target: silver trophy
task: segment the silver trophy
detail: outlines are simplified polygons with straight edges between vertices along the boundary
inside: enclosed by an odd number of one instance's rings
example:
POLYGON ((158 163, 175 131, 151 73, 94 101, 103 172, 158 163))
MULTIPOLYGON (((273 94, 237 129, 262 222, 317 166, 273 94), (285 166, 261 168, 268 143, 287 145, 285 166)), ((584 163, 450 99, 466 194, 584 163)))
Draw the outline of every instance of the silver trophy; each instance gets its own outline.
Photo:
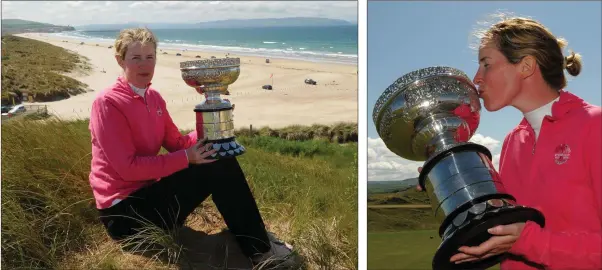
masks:
POLYGON ((223 100, 219 95, 228 93, 228 86, 236 81, 240 74, 240 58, 223 58, 219 59, 212 59, 188 61, 180 63, 180 67, 182 78, 188 86, 192 87, 200 94, 205 95, 205 100, 201 103, 195 106, 194 110, 196 114, 196 128, 198 139, 206 138, 208 143, 213 143, 213 148, 218 151, 210 157, 217 159, 232 157, 240 155, 245 152, 245 148, 236 141, 234 132, 233 113, 233 105, 227 100, 223 100))
POLYGON ((519 222, 534 221, 543 227, 545 223, 544 216, 538 210, 518 205, 514 197, 506 193, 497 173, 492 164, 490 151, 484 146, 468 141, 474 135, 480 120, 480 102, 476 88, 469 78, 462 71, 449 67, 430 67, 411 72, 399 78, 387 88, 377 101, 373 113, 373 119, 379 135, 387 147, 394 153, 405 159, 416 161, 425 161, 419 177, 419 184, 429 197, 435 217, 441 222, 439 232, 442 242, 435 254, 432 263, 433 269, 485 269, 500 262, 506 254, 494 256, 480 261, 457 264, 450 263, 450 259, 461 246, 477 246, 491 237, 487 230, 497 225, 504 225, 519 222))

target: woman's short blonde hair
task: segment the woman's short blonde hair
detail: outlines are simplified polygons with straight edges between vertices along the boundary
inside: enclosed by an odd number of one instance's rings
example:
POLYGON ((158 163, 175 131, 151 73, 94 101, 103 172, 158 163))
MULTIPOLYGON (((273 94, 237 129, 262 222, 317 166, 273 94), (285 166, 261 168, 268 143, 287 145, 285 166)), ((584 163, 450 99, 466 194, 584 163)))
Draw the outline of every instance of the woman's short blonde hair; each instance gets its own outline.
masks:
POLYGON ((477 30, 476 35, 479 40, 479 46, 483 46, 489 44, 495 45, 510 63, 516 64, 520 62, 522 58, 529 55, 535 58, 540 68, 542 76, 548 85, 552 88, 558 90, 565 88, 567 83, 564 73, 564 68, 571 76, 578 76, 582 67, 581 55, 571 51, 567 57, 563 56, 562 50, 568 43, 565 39, 554 36, 549 29, 535 20, 521 17, 510 17, 506 14, 501 13, 493 15, 501 19, 485 30, 477 30))
POLYGON ((145 28, 129 28, 121 31, 115 42, 115 54, 123 60, 127 52, 127 49, 130 44, 137 42, 141 42, 143 45, 148 44, 152 44, 156 52, 158 42, 156 37, 149 29, 145 28))

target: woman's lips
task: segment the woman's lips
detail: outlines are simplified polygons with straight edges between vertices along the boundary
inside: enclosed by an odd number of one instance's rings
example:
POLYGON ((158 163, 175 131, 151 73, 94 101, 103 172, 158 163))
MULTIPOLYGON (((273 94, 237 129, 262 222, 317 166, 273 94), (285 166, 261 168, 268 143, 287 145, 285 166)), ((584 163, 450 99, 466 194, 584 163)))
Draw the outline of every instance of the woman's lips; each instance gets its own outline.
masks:
POLYGON ((151 74, 149 73, 139 73, 140 76, 145 77, 149 76, 151 74))

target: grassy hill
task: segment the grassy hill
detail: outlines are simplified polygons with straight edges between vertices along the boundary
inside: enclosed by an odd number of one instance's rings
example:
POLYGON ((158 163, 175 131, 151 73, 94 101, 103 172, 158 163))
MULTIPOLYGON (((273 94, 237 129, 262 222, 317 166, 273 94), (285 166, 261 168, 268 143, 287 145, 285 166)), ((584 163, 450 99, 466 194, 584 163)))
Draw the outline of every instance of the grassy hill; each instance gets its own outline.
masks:
POLYGON ((13 36, 4 36, 1 38, 2 44, 2 72, 1 76, 2 84, 1 92, 2 98, 2 104, 10 103, 9 96, 22 97, 24 92, 34 97, 34 101, 48 101, 67 98, 71 95, 75 95, 85 92, 87 85, 62 74, 74 72, 85 72, 91 69, 87 59, 59 47, 35 40, 13 36))
POLYGON ((378 181, 368 181, 367 186, 368 194, 389 193, 393 193, 402 191, 407 189, 409 187, 418 185, 418 178, 407 178, 409 179, 400 180, 378 181))
POLYGON ((397 192, 391 193, 378 193, 368 194, 368 205, 377 205, 400 204, 430 204, 430 201, 426 193, 416 190, 415 186, 411 186, 397 192))
POLYGON ((32 21, 17 19, 1 19, 2 27, 2 35, 11 34, 31 32, 38 32, 49 33, 67 31, 74 31, 76 28, 69 26, 62 26, 32 21))
MULTIPOLYGON (((2 177, 2 266, 9 269, 191 269, 223 269, 224 265, 209 265, 206 253, 190 253, 193 249, 184 241, 193 241, 189 234, 183 240, 176 235, 151 235, 148 240, 160 243, 162 248, 149 257, 124 253, 108 238, 98 218, 88 180, 91 147, 87 121, 63 121, 51 118, 43 121, 14 120, 2 124, 2 177)), ((291 141, 277 137, 255 136, 241 136, 237 139, 249 150, 239 159, 269 229, 283 239, 292 243, 300 254, 306 269, 357 269, 357 144, 353 142, 343 144, 331 143, 326 140, 291 141)), ((202 235, 199 239, 213 239, 225 226, 213 203, 208 199, 187 221, 188 231, 194 235, 202 235)), ((221 263, 227 261, 230 247, 224 246, 225 257, 214 255, 211 260, 221 263)), ((285 129, 272 132, 284 134, 285 129)), ((249 131, 241 130, 238 135, 249 131)))

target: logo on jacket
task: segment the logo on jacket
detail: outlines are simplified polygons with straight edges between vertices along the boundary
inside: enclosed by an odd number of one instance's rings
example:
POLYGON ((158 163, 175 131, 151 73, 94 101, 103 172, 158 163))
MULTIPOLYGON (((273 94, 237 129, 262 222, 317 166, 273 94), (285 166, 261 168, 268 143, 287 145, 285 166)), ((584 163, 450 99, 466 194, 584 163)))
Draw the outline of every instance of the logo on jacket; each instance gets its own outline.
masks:
POLYGON ((162 112, 163 113, 161 108, 159 108, 161 107, 157 108, 157 114, 158 116, 162 116, 162 112))
POLYGON ((560 145, 556 147, 554 156, 556 164, 561 165, 567 162, 570 157, 571 150, 569 146, 566 144, 560 144, 560 145))

